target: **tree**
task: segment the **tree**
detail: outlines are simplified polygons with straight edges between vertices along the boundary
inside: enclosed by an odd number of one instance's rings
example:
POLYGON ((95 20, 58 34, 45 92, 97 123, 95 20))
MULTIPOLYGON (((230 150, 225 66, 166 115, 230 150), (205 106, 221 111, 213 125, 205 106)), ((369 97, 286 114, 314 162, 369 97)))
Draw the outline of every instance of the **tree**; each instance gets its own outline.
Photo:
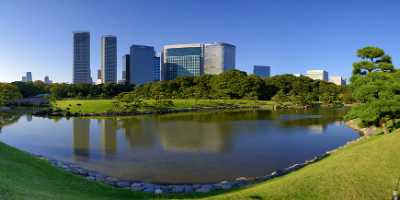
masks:
POLYGON ((128 93, 122 93, 115 97, 114 107, 114 111, 121 112, 132 112, 137 111, 137 109, 144 106, 145 104, 142 99, 135 94, 131 92, 126 92, 128 93))
POLYGON ((385 55, 383 50, 373 47, 367 47, 358 51, 358 56, 363 59, 368 59, 354 64, 354 69, 360 73, 353 74, 352 81, 350 86, 354 99, 361 104, 352 108, 346 116, 346 119, 357 119, 361 120, 361 125, 368 126, 374 125, 383 128, 384 132, 388 133, 390 128, 388 122, 393 122, 400 117, 400 72, 394 70, 394 67, 391 63, 391 58, 385 55))
POLYGON ((19 90, 15 85, 4 83, 0 83, 0 106, 3 106, 15 100, 22 98, 22 95, 19 90))
POLYGON ((217 76, 213 77, 211 81, 212 93, 215 98, 239 99, 240 99, 245 96, 247 91, 248 91, 249 87, 247 80, 247 76, 246 72, 244 72, 237 70, 233 70, 226 72, 217 76))
POLYGON ((388 55, 381 49, 377 47, 369 46, 366 47, 358 50, 357 52, 357 56, 362 59, 361 61, 353 63, 353 75, 365 75, 368 73, 374 72, 375 71, 390 72, 394 71, 394 67, 392 63, 391 57, 388 55))

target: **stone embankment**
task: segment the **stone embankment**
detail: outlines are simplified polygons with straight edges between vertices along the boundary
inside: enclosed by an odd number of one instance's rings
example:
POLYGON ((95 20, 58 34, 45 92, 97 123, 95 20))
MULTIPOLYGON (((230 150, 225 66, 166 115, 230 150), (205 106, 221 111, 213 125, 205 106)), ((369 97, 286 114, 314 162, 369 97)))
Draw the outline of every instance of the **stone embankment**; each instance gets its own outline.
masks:
POLYGON ((380 131, 375 127, 363 127, 365 128, 360 127, 358 122, 355 120, 350 120, 346 122, 346 125, 351 128, 359 132, 364 136, 368 136, 375 135, 380 131))
POLYGON ((266 181, 276 177, 282 176, 284 175, 302 168, 308 165, 316 162, 328 156, 337 150, 342 148, 363 138, 363 136, 355 140, 351 141, 336 149, 315 157, 302 163, 298 163, 290 166, 284 169, 278 170, 263 176, 251 178, 243 177, 239 177, 234 180, 228 181, 223 181, 218 183, 202 184, 156 184, 139 181, 124 180, 122 179, 110 176, 94 171, 86 169, 75 163, 57 160, 44 157, 40 155, 33 155, 41 159, 46 160, 52 165, 63 170, 86 178, 87 180, 99 182, 120 188, 136 191, 159 194, 166 193, 176 193, 174 194, 183 193, 206 193, 221 190, 228 190, 266 181))

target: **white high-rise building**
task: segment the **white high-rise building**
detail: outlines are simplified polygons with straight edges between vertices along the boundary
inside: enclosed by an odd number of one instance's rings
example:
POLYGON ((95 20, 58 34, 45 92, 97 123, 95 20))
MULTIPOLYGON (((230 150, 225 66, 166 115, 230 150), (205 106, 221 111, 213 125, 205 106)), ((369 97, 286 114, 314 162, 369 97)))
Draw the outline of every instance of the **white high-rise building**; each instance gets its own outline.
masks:
POLYGON ((321 80, 326 81, 330 80, 328 78, 328 72, 324 70, 308 70, 306 76, 314 80, 321 80))
POLYGON ((73 35, 73 83, 85 83, 90 84, 92 83, 90 67, 90 33, 88 32, 74 32, 73 35))
POLYGON ((101 42, 101 74, 102 82, 105 83, 117 83, 117 39, 115 36, 107 35, 102 37, 101 42))
POLYGON ((346 84, 346 79, 341 76, 331 76, 330 81, 331 82, 337 85, 341 86, 345 86, 346 84))
POLYGON ((229 70, 235 69, 235 65, 236 65, 235 61, 236 53, 236 47, 233 45, 226 43, 222 43, 218 42, 218 43, 205 44, 204 53, 204 74, 219 74, 229 70))

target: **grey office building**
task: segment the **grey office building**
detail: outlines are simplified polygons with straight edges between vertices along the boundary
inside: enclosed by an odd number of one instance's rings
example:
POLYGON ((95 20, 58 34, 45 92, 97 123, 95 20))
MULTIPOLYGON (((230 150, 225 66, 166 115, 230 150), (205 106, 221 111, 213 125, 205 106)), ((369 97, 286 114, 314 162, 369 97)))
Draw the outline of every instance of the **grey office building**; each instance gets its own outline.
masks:
POLYGON ((235 68, 235 57, 236 47, 233 45, 225 43, 214 43, 212 44, 205 44, 204 59, 204 73, 207 74, 219 74, 229 70, 231 70, 235 68))
POLYGON ((235 69, 235 55, 236 47, 226 43, 218 43, 202 44, 187 44, 167 45, 163 47, 161 62, 161 76, 162 80, 173 80, 178 77, 191 76, 199 76, 205 74, 219 74, 231 69, 235 69))
POLYGON ((32 78, 32 73, 31 72, 27 72, 26 75, 26 81, 28 82, 32 82, 33 81, 32 78))
POLYGON ((90 67, 90 33, 88 32, 74 32, 73 35, 73 83, 92 83, 90 67))
POLYGON ((260 77, 267 78, 265 77, 270 77, 270 75, 271 67, 269 66, 255 65, 253 69, 253 74, 260 77))
POLYGON ((155 54, 154 47, 150 46, 138 45, 132 45, 130 48, 130 54, 129 73, 127 73, 127 76, 129 76, 129 84, 134 84, 139 85, 154 81, 153 80, 154 68, 154 60, 155 54))
POLYGON ((131 55, 127 54, 122 57, 122 79, 124 83, 130 83, 131 78, 130 77, 130 56, 131 55))
POLYGON ((102 81, 104 83, 117 83, 117 38, 114 36, 106 35, 108 36, 103 36, 101 42, 101 61, 102 81))

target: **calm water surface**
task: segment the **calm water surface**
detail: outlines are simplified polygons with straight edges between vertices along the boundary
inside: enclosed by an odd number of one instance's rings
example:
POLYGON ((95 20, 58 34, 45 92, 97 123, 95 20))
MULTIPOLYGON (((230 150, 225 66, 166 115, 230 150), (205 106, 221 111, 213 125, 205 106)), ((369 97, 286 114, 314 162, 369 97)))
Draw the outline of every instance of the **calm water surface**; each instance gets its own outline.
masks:
POLYGON ((289 111, 278 112, 264 111, 246 111, 224 112, 190 113, 97 119, 83 118, 41 118, 28 115, 19 115, 7 118, 7 123, 0 124, 0 141, 23 150, 57 159, 76 162, 88 168, 121 178, 161 183, 204 183, 235 179, 242 176, 249 177, 261 176, 286 167, 297 162, 303 161, 344 144, 348 141, 359 137, 358 133, 347 127, 340 120, 345 110, 289 111))

